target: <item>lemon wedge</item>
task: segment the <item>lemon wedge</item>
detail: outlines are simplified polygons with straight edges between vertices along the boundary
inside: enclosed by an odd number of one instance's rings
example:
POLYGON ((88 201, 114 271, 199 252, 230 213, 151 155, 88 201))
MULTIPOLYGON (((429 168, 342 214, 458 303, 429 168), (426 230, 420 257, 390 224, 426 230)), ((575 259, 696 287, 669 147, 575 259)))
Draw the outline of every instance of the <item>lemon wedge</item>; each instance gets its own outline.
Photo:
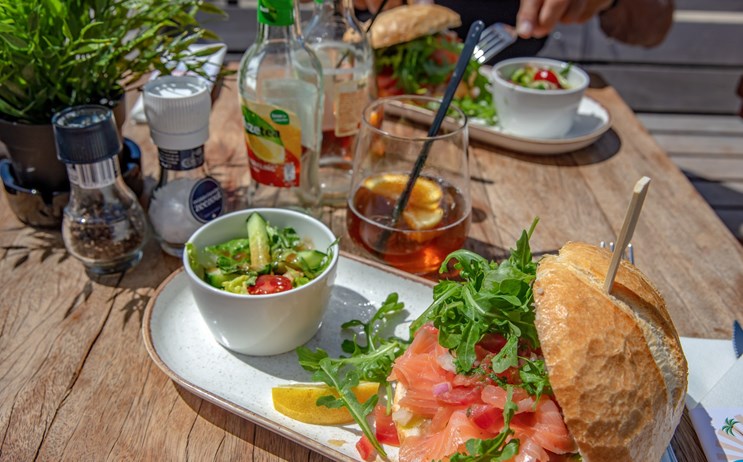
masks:
POLYGON ((285 158, 285 151, 284 147, 271 141, 260 138, 251 134, 247 134, 248 142, 252 150, 258 158, 269 164, 280 164, 284 162, 285 158))
MULTIPOLYGON (((293 419, 310 424, 329 425, 339 425, 353 422, 353 418, 346 408, 331 408, 316 405, 316 401, 321 397, 330 395, 337 396, 334 390, 323 384, 294 384, 271 388, 274 408, 279 412, 293 419)), ((352 390, 361 404, 377 393, 378 389, 378 383, 368 382, 363 382, 352 390)))
MULTIPOLYGON (((438 183, 426 178, 419 177, 414 186, 408 203, 413 207, 432 210, 438 208, 440 202, 443 196, 443 192, 438 183)), ((408 181, 409 176, 402 174, 387 173, 367 178, 364 182, 364 187, 377 194, 393 199, 397 199, 403 192, 408 181)))

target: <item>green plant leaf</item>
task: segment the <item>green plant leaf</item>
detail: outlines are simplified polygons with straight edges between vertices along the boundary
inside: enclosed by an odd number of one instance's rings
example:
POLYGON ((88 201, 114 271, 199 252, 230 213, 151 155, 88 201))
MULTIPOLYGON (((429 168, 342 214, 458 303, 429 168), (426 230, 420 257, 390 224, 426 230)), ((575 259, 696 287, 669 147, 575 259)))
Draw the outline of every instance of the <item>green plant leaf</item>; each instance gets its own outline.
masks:
POLYGON ((188 56, 189 46, 204 38, 219 39, 212 33, 207 34, 196 18, 197 12, 223 16, 220 9, 201 0, 25 0, 4 2, 0 6, 0 117, 27 123, 48 123, 53 113, 67 106, 117 99, 143 76, 156 69, 167 72, 188 56))

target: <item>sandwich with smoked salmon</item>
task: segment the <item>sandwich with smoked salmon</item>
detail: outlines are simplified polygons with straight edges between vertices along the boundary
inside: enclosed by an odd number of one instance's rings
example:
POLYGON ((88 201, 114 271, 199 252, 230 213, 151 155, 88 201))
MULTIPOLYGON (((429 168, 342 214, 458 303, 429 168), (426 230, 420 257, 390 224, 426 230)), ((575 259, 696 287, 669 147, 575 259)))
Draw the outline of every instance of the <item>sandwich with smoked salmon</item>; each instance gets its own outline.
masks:
POLYGON ((659 461, 681 417, 687 381, 687 365, 674 327, 660 293, 637 268, 623 261, 610 295, 601 288, 611 257, 610 252, 584 243, 567 243, 558 254, 533 262, 527 247, 520 245, 510 259, 497 266, 468 251, 459 251, 452 256, 458 259, 465 282, 442 282, 435 289, 435 302, 414 324, 413 343, 394 363, 390 378, 396 386, 390 418, 386 419, 378 408, 377 425, 392 425, 397 430, 400 462, 440 460, 463 461, 552 461, 581 460, 590 462, 659 461))
POLYGON ((380 335, 385 323, 403 310, 394 293, 368 321, 346 321, 343 327, 361 330, 353 339, 344 341, 343 350, 350 355, 331 359, 324 350, 298 349, 300 364, 336 391, 336 397, 324 397, 317 404, 332 407, 347 406, 364 434, 355 447, 366 462, 387 457, 388 446, 398 446, 398 462, 448 461, 453 462, 517 461, 658 462, 669 443, 682 414, 687 382, 687 367, 678 336, 660 293, 635 266, 622 261, 609 294, 602 288, 612 255, 607 250, 583 243, 568 243, 556 254, 534 260, 528 243, 537 221, 522 234, 509 258, 497 264, 463 248, 449 255, 442 268, 454 260, 460 280, 442 280, 433 288, 433 302, 410 326, 410 341, 380 335), (384 392, 360 404, 351 391, 361 381, 377 381, 384 392), (373 426, 365 416, 373 413, 373 426))

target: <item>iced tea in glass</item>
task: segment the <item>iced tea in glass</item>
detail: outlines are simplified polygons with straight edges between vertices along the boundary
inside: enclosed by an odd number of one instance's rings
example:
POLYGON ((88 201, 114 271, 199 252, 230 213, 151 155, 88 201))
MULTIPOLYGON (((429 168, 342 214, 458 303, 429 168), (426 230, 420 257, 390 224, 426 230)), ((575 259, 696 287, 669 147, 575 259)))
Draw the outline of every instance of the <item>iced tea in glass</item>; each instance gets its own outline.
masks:
POLYGON ((462 247, 469 231, 471 211, 467 154, 468 138, 466 117, 459 109, 451 108, 438 134, 433 137, 426 136, 440 100, 421 96, 397 96, 378 100, 365 107, 362 124, 355 150, 351 191, 348 201, 347 224, 350 237, 371 256, 385 263, 408 272, 421 275, 434 275, 448 254, 462 247), (428 155, 418 178, 412 187, 407 205, 397 220, 393 219, 393 212, 408 183, 416 161, 427 144, 428 155))

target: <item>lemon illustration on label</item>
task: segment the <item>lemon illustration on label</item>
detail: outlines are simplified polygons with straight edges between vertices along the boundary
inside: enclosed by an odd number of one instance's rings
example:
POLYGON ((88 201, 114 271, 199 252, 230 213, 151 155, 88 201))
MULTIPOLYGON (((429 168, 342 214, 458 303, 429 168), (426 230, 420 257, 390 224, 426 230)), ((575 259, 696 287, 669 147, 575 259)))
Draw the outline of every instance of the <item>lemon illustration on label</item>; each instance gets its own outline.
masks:
POLYGON ((282 164, 285 160, 285 148, 279 144, 273 142, 265 138, 258 137, 251 134, 247 134, 248 142, 255 155, 266 163, 275 164, 282 164))

